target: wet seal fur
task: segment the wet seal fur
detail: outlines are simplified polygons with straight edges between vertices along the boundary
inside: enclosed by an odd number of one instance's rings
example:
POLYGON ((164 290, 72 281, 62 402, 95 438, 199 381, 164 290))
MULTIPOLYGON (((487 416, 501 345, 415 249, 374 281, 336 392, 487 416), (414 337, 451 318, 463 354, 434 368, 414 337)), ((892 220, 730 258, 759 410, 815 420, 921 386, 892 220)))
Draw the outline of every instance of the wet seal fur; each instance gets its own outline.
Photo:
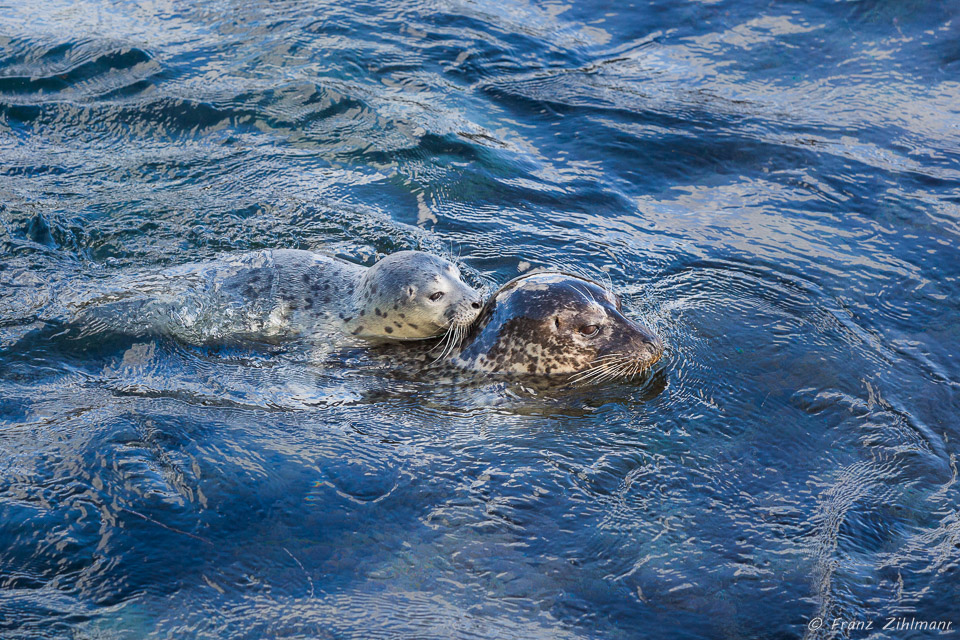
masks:
POLYGON ((86 302, 81 314, 92 326, 129 334, 163 333, 196 345, 240 339, 271 343, 300 337, 322 343, 340 334, 372 341, 422 340, 465 330, 481 312, 482 295, 462 281, 458 267, 441 257, 418 251, 403 251, 388 255, 369 268, 310 251, 281 249, 260 251, 228 257, 207 263, 192 264, 133 278, 95 300, 86 302))
POLYGON ((664 342, 649 329, 623 315, 619 299, 602 285, 578 276, 560 272, 541 272, 515 278, 491 296, 463 340, 440 365, 432 368, 447 373, 468 372, 500 377, 540 377, 557 378, 576 383, 598 383, 610 380, 632 378, 658 361, 663 356, 664 342))

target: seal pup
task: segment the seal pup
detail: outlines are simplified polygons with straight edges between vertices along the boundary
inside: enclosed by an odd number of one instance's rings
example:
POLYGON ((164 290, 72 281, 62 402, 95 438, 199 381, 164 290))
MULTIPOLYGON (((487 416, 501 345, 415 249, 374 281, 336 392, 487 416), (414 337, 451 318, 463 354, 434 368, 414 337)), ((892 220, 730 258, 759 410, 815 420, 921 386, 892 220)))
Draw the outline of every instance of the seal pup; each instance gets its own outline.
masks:
MULTIPOLYGON (((658 361, 663 356, 664 342, 649 329, 623 315, 620 301, 613 293, 596 282, 562 272, 540 272, 517 278, 507 283, 491 296, 463 339, 441 364, 425 368, 445 374, 475 373, 490 377, 542 377, 580 384, 599 383, 611 380, 632 378, 658 361)), ((393 348, 386 356, 391 360, 402 362, 403 354, 393 348)), ((422 353, 416 357, 425 366, 428 358, 422 353)))
POLYGON ((204 263, 183 265, 157 273, 128 278, 112 290, 84 302, 80 315, 91 328, 139 335, 151 333, 170 334, 186 343, 201 344, 234 340, 249 340, 269 343, 300 338, 325 343, 339 334, 375 341, 422 340, 457 332, 470 325, 480 312, 482 296, 463 281, 457 266, 438 256, 418 251, 403 251, 388 255, 368 268, 325 255, 301 250, 280 249, 253 252, 204 263))

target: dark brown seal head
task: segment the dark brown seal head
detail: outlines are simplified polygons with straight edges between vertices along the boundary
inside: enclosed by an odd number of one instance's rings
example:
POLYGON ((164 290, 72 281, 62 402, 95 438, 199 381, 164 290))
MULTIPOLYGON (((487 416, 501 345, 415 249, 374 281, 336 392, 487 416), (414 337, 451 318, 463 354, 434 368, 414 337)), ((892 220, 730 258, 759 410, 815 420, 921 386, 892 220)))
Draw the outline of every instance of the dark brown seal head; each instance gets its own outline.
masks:
POLYGON ((557 272, 542 272, 515 279, 505 285, 490 298, 451 364, 467 370, 513 375, 566 376, 577 382, 592 382, 631 377, 657 362, 663 354, 663 343, 652 331, 622 315, 619 299, 599 284, 579 277, 557 272))

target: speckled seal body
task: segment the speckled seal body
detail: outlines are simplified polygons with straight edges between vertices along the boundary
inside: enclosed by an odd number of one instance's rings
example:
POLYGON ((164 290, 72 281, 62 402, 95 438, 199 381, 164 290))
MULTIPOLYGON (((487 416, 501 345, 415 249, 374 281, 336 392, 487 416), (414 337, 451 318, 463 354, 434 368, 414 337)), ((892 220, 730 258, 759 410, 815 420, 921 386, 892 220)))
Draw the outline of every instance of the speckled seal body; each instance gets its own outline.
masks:
POLYGON ((458 351, 449 361, 450 365, 462 370, 505 375, 562 376, 574 381, 599 381, 633 376, 656 362, 663 354, 663 343, 652 331, 623 315, 618 298, 599 284, 565 273, 543 272, 518 278, 501 287, 489 300, 458 351))
POLYGON ((83 314, 105 328, 130 333, 169 333, 184 341, 197 344, 244 339, 270 343, 299 338, 326 343, 340 334, 375 341, 419 340, 443 335, 451 329, 469 326, 481 310, 481 295, 462 281, 457 267, 447 260, 425 252, 407 251, 390 254, 368 269, 327 255, 299 250, 262 250, 198 264, 191 264, 133 278, 97 300, 87 301, 83 314))

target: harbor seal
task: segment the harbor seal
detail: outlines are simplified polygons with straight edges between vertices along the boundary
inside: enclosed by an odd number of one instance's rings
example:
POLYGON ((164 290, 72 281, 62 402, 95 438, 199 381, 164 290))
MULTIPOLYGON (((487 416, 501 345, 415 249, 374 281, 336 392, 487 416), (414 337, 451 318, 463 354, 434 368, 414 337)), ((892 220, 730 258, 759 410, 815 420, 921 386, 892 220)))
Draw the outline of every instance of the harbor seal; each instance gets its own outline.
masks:
POLYGON ((129 334, 165 333, 193 345, 244 339, 268 343, 300 338, 318 342, 333 341, 337 333, 370 341, 408 341, 436 337, 468 327, 481 311, 482 295, 463 282, 457 266, 441 257, 418 251, 403 251, 388 255, 369 268, 310 251, 282 249, 259 251, 128 278, 96 298, 85 302, 82 314, 90 325, 129 334))
MULTIPOLYGON (((442 373, 473 373, 499 377, 546 377, 576 383, 597 383, 617 379, 630 379, 661 359, 664 350, 663 341, 649 329, 623 315, 620 301, 614 294, 599 284, 574 275, 558 272, 541 272, 520 277, 507 283, 491 296, 470 328, 463 332, 463 341, 450 350, 449 358, 431 368, 442 373)), ((427 356, 420 355, 420 361, 426 365, 427 356)), ((395 349, 390 359, 399 357, 395 349)))

